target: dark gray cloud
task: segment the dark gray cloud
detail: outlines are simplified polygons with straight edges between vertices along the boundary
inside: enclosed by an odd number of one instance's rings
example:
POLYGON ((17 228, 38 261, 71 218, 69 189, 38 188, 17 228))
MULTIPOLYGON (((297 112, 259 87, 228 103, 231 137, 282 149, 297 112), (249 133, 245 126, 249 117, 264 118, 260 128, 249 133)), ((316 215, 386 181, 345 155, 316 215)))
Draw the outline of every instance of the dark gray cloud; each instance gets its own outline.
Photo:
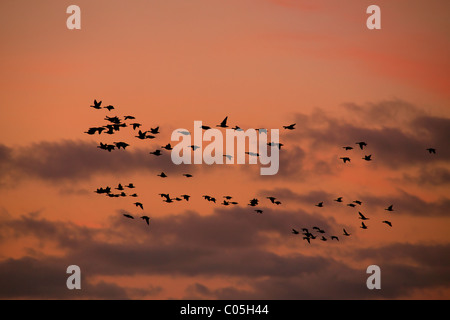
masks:
POLYGON ((450 184, 450 170, 444 167, 432 167, 424 166, 420 168, 416 172, 412 174, 408 173, 403 174, 403 179, 407 182, 411 182, 419 185, 434 186, 441 186, 450 184))
POLYGON ((339 156, 347 156, 363 163, 361 158, 365 155, 372 154, 373 162, 386 167, 397 169, 417 165, 441 162, 448 162, 450 158, 450 143, 448 139, 450 135, 450 119, 428 115, 418 107, 400 100, 392 100, 363 106, 354 104, 346 104, 343 113, 340 117, 332 116, 322 110, 318 109, 310 115, 297 114, 294 121, 298 123, 297 129, 284 138, 291 143, 302 142, 309 142, 312 147, 311 152, 328 152, 332 150, 339 153, 339 156), (360 150, 355 143, 363 140, 368 144, 365 150, 360 150), (425 150, 430 147, 437 149, 437 155, 431 155, 425 150), (343 151, 342 147, 349 145, 356 149, 349 151, 343 151))
POLYGON ((119 212, 102 228, 81 227, 67 222, 53 222, 36 215, 22 216, 18 218, 5 218, 0 226, 1 244, 27 237, 40 238, 43 243, 51 243, 62 249, 65 255, 57 257, 46 256, 38 247, 31 251, 32 256, 0 261, 1 296, 8 298, 28 297, 41 298, 82 298, 89 297, 110 299, 152 295, 161 292, 162 288, 129 288, 110 283, 95 283, 89 280, 98 276, 165 275, 194 276, 198 279, 223 276, 245 279, 246 289, 242 289, 236 284, 217 289, 210 289, 196 279, 185 294, 190 298, 247 299, 345 299, 392 298, 405 295, 412 290, 449 284, 448 269, 450 261, 441 258, 448 252, 448 245, 397 244, 379 248, 368 248, 352 250, 343 246, 347 241, 328 243, 313 243, 309 245, 299 237, 290 233, 291 227, 317 224, 334 229, 326 219, 300 211, 292 212, 267 209, 261 216, 246 209, 237 208, 229 210, 221 209, 208 216, 203 216, 193 212, 187 212, 181 215, 152 218, 150 227, 139 219, 125 219, 119 212), (351 266, 353 261, 365 261, 369 264, 379 264, 382 269, 382 290, 378 292, 369 291, 365 285, 367 277, 365 270, 351 266), (72 264, 79 265, 86 280, 85 287, 78 296, 65 288, 66 268, 72 264), (346 260, 336 260, 334 255, 315 254, 307 249, 325 245, 339 256, 346 255, 346 260), (297 253, 283 254, 267 250, 267 245, 279 244, 298 249, 297 253))
MULTIPOLYGON (((168 152, 158 157, 148 154, 156 148, 151 143, 147 149, 129 147, 125 150, 114 150, 110 152, 97 148, 97 143, 69 140, 55 142, 40 142, 25 147, 11 148, 0 144, 0 179, 4 180, 8 179, 37 178, 50 181, 76 181, 89 178, 95 175, 121 173, 127 172, 131 173, 147 171, 156 172, 181 172, 186 169, 186 165, 174 165, 168 152)), ((189 171, 196 170, 191 165, 189 171)))

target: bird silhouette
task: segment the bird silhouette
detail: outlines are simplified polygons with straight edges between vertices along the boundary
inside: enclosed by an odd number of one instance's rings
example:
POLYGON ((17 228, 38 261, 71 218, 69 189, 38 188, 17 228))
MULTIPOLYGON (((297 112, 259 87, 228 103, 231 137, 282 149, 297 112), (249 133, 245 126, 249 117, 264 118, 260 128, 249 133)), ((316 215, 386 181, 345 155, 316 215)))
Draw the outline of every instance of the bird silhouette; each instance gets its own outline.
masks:
POLYGON ((371 155, 365 155, 362 159, 366 161, 371 161, 372 159, 371 160, 371 155))
POLYGON ((324 230, 319 228, 320 227, 314 226, 313 229, 317 230, 317 232, 321 233, 325 233, 325 231, 324 230))
POLYGON ((346 205, 352 207, 353 207, 357 206, 353 203, 349 203, 349 204, 346 205))
POLYGON ((131 215, 127 214, 123 214, 123 216, 127 218, 133 219, 135 218, 131 215))
POLYGON ((224 196, 222 197, 228 200, 231 200, 232 198, 232 196, 226 195, 228 196, 224 196))
POLYGON ((104 119, 114 124, 119 124, 121 123, 120 119, 116 116, 112 117, 106 116, 104 119))
POLYGON ((139 202, 138 202, 133 203, 137 206, 135 207, 140 207, 143 211, 143 204, 139 202))
POLYGON ((303 240, 307 240, 307 241, 310 245, 310 237, 306 237, 308 236, 304 237, 303 236, 303 240))
POLYGON ((347 236, 351 236, 350 235, 344 228, 343 231, 344 232, 343 235, 347 236))
POLYGON ((163 172, 161 172, 161 174, 156 175, 159 176, 162 178, 164 178, 168 176, 163 172))
POLYGON ((94 105, 89 106, 95 109, 101 109, 101 107, 102 101, 97 102, 97 100, 94 100, 94 105))
POLYGON ((299 231, 295 230, 297 229, 292 229, 292 233, 295 234, 299 234, 299 231))
POLYGON ((117 148, 118 149, 123 148, 125 150, 127 146, 128 148, 129 144, 124 142, 114 142, 114 143, 117 148))
POLYGON ((243 131, 243 129, 242 129, 238 126, 237 125, 231 129, 234 129, 232 130, 239 131, 243 131))
POLYGON ((338 241, 339 241, 339 238, 336 236, 331 236, 332 241, 334 239, 338 241))
POLYGON ((208 130, 212 128, 210 126, 202 125, 201 128, 205 130, 208 130))
POLYGON ((129 183, 129 184, 124 187, 126 187, 131 188, 129 189, 134 188, 135 188, 134 184, 133 183, 129 183))
POLYGON ((250 155, 253 156, 259 156, 259 153, 249 152, 245 152, 245 153, 250 155))
POLYGON ((323 207, 323 202, 319 202, 319 203, 314 206, 320 207, 323 207))
POLYGON ((353 202, 359 205, 362 205, 362 202, 358 200, 357 200, 353 201, 353 202))
POLYGON ((344 148, 346 150, 351 150, 354 148, 350 146, 343 146, 345 147, 341 147, 344 148))
POLYGON ((180 196, 182 197, 187 201, 189 201, 190 195, 189 195, 184 194, 180 196))
POLYGON ((428 148, 426 149, 430 154, 434 153, 432 154, 436 154, 436 149, 434 148, 428 148))
POLYGON ((359 218, 359 219, 363 220, 367 220, 370 218, 365 217, 361 212, 358 212, 360 217, 359 218))
POLYGON ((149 217, 144 215, 145 216, 141 216, 141 219, 145 220, 148 226, 149 224, 149 220, 150 218, 149 217))
POLYGON ((342 199, 342 197, 339 197, 333 201, 339 202, 343 202, 342 199))
POLYGON ((363 221, 362 224, 360 227, 360 228, 365 229, 367 229, 367 227, 364 223, 363 221))
POLYGON ((258 205, 259 201, 258 199, 254 198, 252 199, 251 199, 249 204, 247 205, 254 206, 258 205))
POLYGON ((384 210, 388 211, 395 211, 393 209, 393 205, 390 205, 389 207, 384 210))
POLYGON ((109 111, 113 110, 114 108, 115 110, 114 106, 110 105, 107 106, 103 108, 107 109, 109 111))
POLYGON ((160 133, 159 130, 159 126, 155 128, 151 128, 150 131, 151 134, 156 134, 160 133))
POLYGON ((161 156, 162 155, 161 150, 158 149, 153 152, 149 152, 149 153, 154 155, 157 156, 161 156))
POLYGON ((297 125, 295 123, 294 124, 286 125, 288 126, 283 126, 284 129, 290 130, 294 130, 296 128, 293 126, 297 125))
POLYGON ((142 127, 140 126, 143 124, 138 123, 133 123, 131 124, 133 128, 134 131, 136 128, 142 127))
POLYGON ((216 126, 219 127, 226 128, 228 127, 227 122, 228 117, 229 116, 225 117, 223 121, 218 125, 216 126))
POLYGON ((349 162, 351 162, 351 159, 348 157, 342 157, 339 159, 342 159, 344 163, 349 162))
POLYGON ((263 212, 263 210, 259 209, 255 209, 255 213, 256 212, 260 214, 264 213, 263 212))
POLYGON ((389 221, 385 220, 381 222, 384 223, 391 227, 392 227, 392 223, 389 221))
POLYGON ((139 196, 135 193, 130 195, 132 197, 137 197, 139 196))
POLYGON ((167 145, 160 147, 165 149, 168 150, 172 150, 173 149, 170 143, 167 144, 167 145))
POLYGON ((126 115, 125 117, 124 115, 124 120, 132 120, 136 118, 133 116, 126 115))
POLYGON ((368 145, 367 144, 366 142, 358 142, 354 144, 358 144, 359 145, 361 150, 363 150, 364 147, 368 145))
POLYGON ((149 131, 144 131, 144 132, 140 130, 138 131, 138 135, 134 137, 140 138, 139 139, 143 140, 147 138, 147 134, 145 134, 149 131))
POLYGON ((272 196, 270 196, 265 198, 269 199, 273 204, 275 202, 276 198, 272 196))
POLYGON ((188 178, 193 177, 193 175, 191 174, 186 174, 188 173, 182 175, 188 178))
POLYGON ((200 147, 195 145, 191 145, 188 147, 192 148, 193 152, 194 151, 200 148, 200 147))
POLYGON ((323 235, 322 238, 320 240, 324 241, 328 241, 327 240, 323 235))

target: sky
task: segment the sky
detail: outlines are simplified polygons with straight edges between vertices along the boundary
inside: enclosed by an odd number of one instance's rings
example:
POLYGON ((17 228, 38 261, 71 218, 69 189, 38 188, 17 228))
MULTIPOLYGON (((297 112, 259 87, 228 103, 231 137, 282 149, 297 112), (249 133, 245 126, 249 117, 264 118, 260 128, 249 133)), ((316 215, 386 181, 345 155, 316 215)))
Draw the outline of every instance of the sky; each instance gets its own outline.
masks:
POLYGON ((449 1, 384 1, 347 0, 345 6, 335 1, 278 0, 52 1, 0 1, 0 85, 0 299, 281 299, 450 299, 450 107, 450 46, 449 1), (173 164, 170 152, 160 147, 172 142, 171 133, 181 128, 194 132, 194 120, 215 128, 226 116, 230 127, 279 129, 279 171, 274 175, 260 175, 260 164, 173 164), (140 123, 143 131, 160 126, 154 139, 139 140, 130 125, 113 134, 86 134, 87 129, 108 124, 107 116, 140 123), (366 7, 375 3, 381 8, 381 30, 368 30, 366 7), (68 30, 66 7, 74 4, 81 8, 81 30, 68 30), (66 268, 77 264, 81 271, 81 290, 68 290, 66 268), (373 264, 381 269, 381 289, 368 290, 366 269, 373 264), (94 191, 109 186, 115 194, 118 184, 134 183, 135 189, 125 188, 126 197, 112 198, 94 191), (128 148, 108 152, 97 147, 100 142, 111 144, 120 140, 129 143, 128 148), (165 203, 159 193, 168 193, 172 199, 188 193, 190 200, 165 203), (305 228, 317 237, 308 243, 301 231, 305 228), (113 110, 91 108, 95 99, 113 110), (224 196, 231 196, 236 205, 223 205, 224 196), (248 206, 252 198, 260 199, 257 207, 248 206), (203 198, 203 194, 217 198, 216 204, 203 198), (359 213, 368 218, 363 230, 359 213), (273 204, 268 197, 274 196, 281 204, 273 204), (148 225, 140 218, 143 214, 150 218, 148 225), (362 150, 356 143, 362 141, 368 144, 362 150), (282 127, 295 123, 294 131, 282 127), (148 153, 160 149, 161 157, 148 153), (138 201, 143 204, 143 210, 133 204, 138 201), (436 148, 435 155, 425 149, 436 148), (131 114, 136 120, 123 119, 131 114))

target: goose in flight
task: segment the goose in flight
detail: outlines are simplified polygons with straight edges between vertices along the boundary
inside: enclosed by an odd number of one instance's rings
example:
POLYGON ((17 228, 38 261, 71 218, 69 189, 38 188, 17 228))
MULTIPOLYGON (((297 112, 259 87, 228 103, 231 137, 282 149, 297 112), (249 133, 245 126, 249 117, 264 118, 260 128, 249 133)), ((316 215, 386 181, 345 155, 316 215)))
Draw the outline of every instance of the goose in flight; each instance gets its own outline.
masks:
POLYGON ((263 210, 259 209, 255 209, 255 213, 256 212, 260 214, 264 213, 263 212, 263 210))
POLYGON ((193 177, 193 175, 191 174, 185 173, 187 174, 184 174, 182 175, 188 178, 193 177))
POLYGON ((107 109, 109 111, 113 110, 114 108, 115 110, 114 106, 110 105, 107 106, 103 108, 107 109))
POLYGON ((135 187, 133 183, 129 183, 129 184, 124 187, 126 187, 132 189, 130 188, 135 188, 135 187))
POLYGON ((180 196, 182 197, 187 201, 189 201, 190 195, 189 195, 184 194, 180 196))
POLYGON ((127 214, 123 214, 123 216, 127 218, 133 219, 135 218, 131 215, 127 214))
POLYGON ((319 202, 319 203, 314 206, 320 207, 323 207, 323 202, 319 202))
POLYGON ((133 203, 137 206, 135 207, 140 207, 143 211, 143 204, 139 202, 138 202, 133 203))
POLYGON ((348 157, 342 157, 339 159, 342 159, 344 163, 349 162, 351 162, 351 159, 348 157))
POLYGON ((354 144, 358 144, 359 145, 361 150, 363 150, 364 147, 368 145, 367 144, 366 142, 358 142, 354 144))
POLYGON ((344 197, 339 197, 336 199, 334 199, 334 201, 339 202, 343 202, 342 199, 344 197))
POLYGON ((347 150, 351 150, 354 148, 350 146, 345 146, 341 148, 345 149, 347 152, 347 150))
POLYGON ((102 101, 97 102, 97 100, 94 100, 94 105, 89 106, 95 109, 101 109, 101 107, 102 101))
POLYGON ((237 125, 231 129, 234 129, 232 130, 239 131, 243 131, 243 129, 242 129, 238 126, 237 125))
POLYGON ((294 130, 296 128, 293 126, 297 125, 295 123, 294 124, 286 125, 288 126, 283 126, 284 129, 290 130, 294 130))
POLYGON ((149 154, 152 154, 156 156, 161 156, 162 155, 161 150, 158 149, 152 152, 149 152, 149 154))
POLYGON ((124 189, 124 187, 119 183, 117 188, 114 188, 120 191, 123 191, 124 189))
POLYGON ((366 217, 360 212, 358 212, 360 217, 359 218, 359 219, 364 220, 368 220, 370 219, 366 217))
POLYGON ((384 223, 391 227, 392 227, 392 223, 389 221, 385 220, 381 222, 384 223))
POLYGON ((338 241, 339 241, 339 238, 336 236, 331 236, 332 241, 334 239, 338 241))
POLYGON ((366 161, 371 161, 372 159, 371 160, 371 155, 365 155, 362 159, 366 161))
POLYGON ((249 152, 245 152, 245 153, 250 155, 251 156, 259 156, 259 153, 249 152))
POLYGON ((228 116, 218 125, 216 126, 219 127, 226 128, 228 127, 227 122, 228 116))
POLYGON ((150 131, 151 134, 156 134, 160 133, 159 130, 159 126, 155 128, 151 128, 150 131))
POLYGON ((140 138, 139 139, 143 140, 147 138, 147 134, 145 134, 149 131, 144 131, 144 132, 140 130, 138 131, 138 135, 134 137, 140 138))
POLYGON ((126 115, 125 117, 124 115, 124 120, 132 120, 136 118, 134 116, 126 115))
POLYGON ((343 235, 347 236, 351 236, 350 235, 344 228, 343 231, 344 232, 343 235))
POLYGON ((323 235, 322 238, 320 240, 324 241, 328 241, 327 240, 323 235))
POLYGON ((272 203, 275 203, 276 198, 272 196, 270 196, 265 198, 269 199, 272 203))
POLYGON ((160 147, 165 149, 168 150, 172 150, 173 149, 170 143, 167 144, 167 145, 160 147))
POLYGON ((114 142, 114 143, 117 148, 118 149, 123 148, 125 150, 127 146, 128 148, 129 144, 124 142, 114 142))
POLYGON ((325 233, 325 231, 321 229, 320 228, 315 226, 315 227, 312 228, 318 231, 317 232, 321 233, 325 233))
POLYGON ((205 129, 203 130, 208 130, 212 128, 209 126, 203 125, 199 128, 205 129))
POLYGON ((353 203, 349 203, 349 204, 346 205, 352 207, 353 207, 357 206, 353 203))
POLYGON ((295 230, 297 229, 292 229, 292 233, 295 234, 299 234, 299 231, 295 230))
POLYGON ((362 202, 358 200, 356 200, 352 202, 355 203, 359 205, 362 205, 362 202))
POLYGON ((393 205, 390 205, 389 207, 384 210, 388 211, 395 211, 393 209, 393 205))
POLYGON ((200 147, 195 145, 191 145, 188 147, 192 148, 193 152, 194 151, 200 148, 200 147))
POLYGON ((303 237, 304 240, 308 240, 307 241, 310 245, 310 237, 305 236, 306 237, 303 237))
POLYGON ((168 176, 163 172, 161 172, 161 174, 156 175, 159 176, 162 178, 164 178, 168 176))
POLYGON ((430 154, 434 153, 432 154, 436 154, 436 149, 434 148, 428 148, 426 149, 430 154))
POLYGON ((131 124, 133 128, 134 131, 136 128, 142 127, 140 126, 143 124, 138 123, 133 123, 131 124))
POLYGON ((363 221, 362 224, 360 227, 360 228, 365 229, 367 229, 367 227, 364 223, 363 221))
POLYGON ((141 216, 141 219, 145 220, 148 226, 149 224, 149 220, 150 218, 149 217, 144 215, 145 216, 141 216))

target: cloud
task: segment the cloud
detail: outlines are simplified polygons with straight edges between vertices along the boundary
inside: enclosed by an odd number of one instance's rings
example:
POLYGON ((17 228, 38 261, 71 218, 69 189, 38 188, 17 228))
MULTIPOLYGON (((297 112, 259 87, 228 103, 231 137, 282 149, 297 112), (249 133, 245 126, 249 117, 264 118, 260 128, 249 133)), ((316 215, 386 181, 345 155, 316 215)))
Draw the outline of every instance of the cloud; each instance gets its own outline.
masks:
MULTIPOLYGON (((36 178, 48 181, 77 181, 90 178, 95 175, 120 172, 136 172, 160 170, 167 172, 182 172, 184 165, 176 165, 172 163, 169 153, 156 157, 149 154, 151 147, 147 150, 129 147, 125 150, 115 150, 111 152, 99 149, 95 143, 70 140, 54 142, 39 142, 25 147, 13 148, 0 144, 0 178, 4 180, 8 179, 36 178)), ((196 169, 190 167, 191 171, 196 169)))

